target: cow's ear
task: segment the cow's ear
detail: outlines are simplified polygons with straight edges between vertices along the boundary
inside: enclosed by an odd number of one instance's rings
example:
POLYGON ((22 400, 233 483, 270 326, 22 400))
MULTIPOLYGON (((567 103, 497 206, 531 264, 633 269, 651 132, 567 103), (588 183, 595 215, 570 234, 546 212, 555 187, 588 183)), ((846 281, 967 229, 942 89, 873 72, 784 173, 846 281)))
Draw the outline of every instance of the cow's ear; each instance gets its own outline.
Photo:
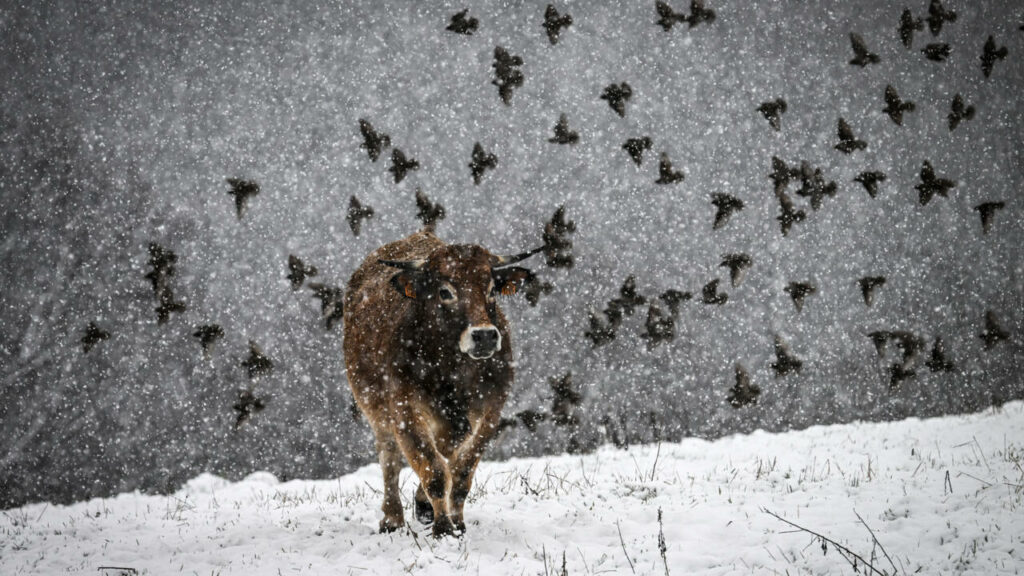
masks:
POLYGON ((422 279, 422 272, 410 270, 404 270, 392 276, 391 281, 392 286, 401 294, 407 298, 414 299, 421 295, 422 279))
POLYGON ((520 267, 507 267, 494 270, 492 275, 495 285, 495 292, 507 296, 515 295, 523 286, 527 282, 534 278, 534 274, 528 269, 520 267))

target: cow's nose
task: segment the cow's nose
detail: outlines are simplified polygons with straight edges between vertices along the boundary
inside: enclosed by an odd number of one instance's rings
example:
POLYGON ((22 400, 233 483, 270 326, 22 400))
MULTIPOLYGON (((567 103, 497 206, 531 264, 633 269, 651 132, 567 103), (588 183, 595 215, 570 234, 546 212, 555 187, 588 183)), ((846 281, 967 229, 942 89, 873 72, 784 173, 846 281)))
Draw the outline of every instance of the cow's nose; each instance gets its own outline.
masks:
POLYGON ((466 329, 463 333, 459 343, 459 347, 462 352, 467 354, 474 359, 486 359, 491 357, 501 346, 501 335, 495 326, 473 326, 466 329))
POLYGON ((471 334, 472 341, 476 350, 489 351, 496 350, 500 337, 498 330, 495 328, 484 328, 480 329, 474 329, 471 334))

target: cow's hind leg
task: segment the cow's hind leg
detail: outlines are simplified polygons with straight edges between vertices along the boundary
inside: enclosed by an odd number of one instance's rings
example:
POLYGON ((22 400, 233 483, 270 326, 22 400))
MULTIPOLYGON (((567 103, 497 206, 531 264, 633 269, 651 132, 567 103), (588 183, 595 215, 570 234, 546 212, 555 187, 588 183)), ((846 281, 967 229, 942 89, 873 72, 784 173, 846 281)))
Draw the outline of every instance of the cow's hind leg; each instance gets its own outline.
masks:
POLYGON ((404 519, 399 488, 399 473, 402 467, 402 455, 393 434, 385 430, 375 430, 377 436, 376 445, 382 470, 384 485, 384 501, 382 507, 385 516, 380 523, 380 533, 395 531, 404 525, 404 519))
POLYGON ((415 496, 415 511, 416 517, 422 524, 429 524, 433 522, 433 508, 421 484, 418 487, 415 496))

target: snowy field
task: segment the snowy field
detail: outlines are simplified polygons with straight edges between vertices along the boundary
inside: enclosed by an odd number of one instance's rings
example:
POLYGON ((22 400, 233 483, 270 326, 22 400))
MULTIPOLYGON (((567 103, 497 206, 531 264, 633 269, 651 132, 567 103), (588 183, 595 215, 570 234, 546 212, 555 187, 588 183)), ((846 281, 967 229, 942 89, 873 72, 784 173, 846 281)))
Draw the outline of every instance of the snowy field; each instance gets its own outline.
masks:
MULTIPOLYGON (((278 482, 269 474, 257 473, 236 484, 204 474, 170 497, 127 494, 65 506, 35 504, 3 512, 0 522, 0 575, 72 573, 105 574, 634 574, 850 574, 855 560, 861 573, 1016 574, 1024 571, 1024 403, 1016 402, 980 414, 924 420, 819 427, 781 434, 756 433, 709 442, 694 440, 622 450, 607 448, 583 457, 558 457, 482 463, 467 509, 468 532, 464 538, 436 541, 413 519, 408 530, 379 536, 380 467, 369 466, 335 480, 278 482), (831 540, 823 547, 821 539, 785 523, 771 513, 831 540), (659 533, 664 536, 665 552, 659 552, 659 533)), ((409 520, 415 482, 406 469, 402 486, 409 520)))

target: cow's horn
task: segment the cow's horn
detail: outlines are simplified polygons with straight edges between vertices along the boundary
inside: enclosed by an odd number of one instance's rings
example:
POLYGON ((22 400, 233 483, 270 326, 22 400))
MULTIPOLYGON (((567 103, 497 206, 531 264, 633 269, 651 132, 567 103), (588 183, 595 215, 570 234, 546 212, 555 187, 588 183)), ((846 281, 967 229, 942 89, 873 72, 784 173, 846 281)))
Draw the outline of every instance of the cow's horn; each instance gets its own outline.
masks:
POLYGON ((419 270, 423 267, 426 262, 427 261, 422 259, 403 261, 396 261, 380 259, 377 261, 382 264, 404 270, 408 270, 412 271, 419 270))
POLYGON ((500 256, 502 255, 493 255, 491 259, 491 267, 501 267, 513 264, 524 260, 537 253, 542 251, 544 248, 543 246, 529 251, 514 255, 500 256))

